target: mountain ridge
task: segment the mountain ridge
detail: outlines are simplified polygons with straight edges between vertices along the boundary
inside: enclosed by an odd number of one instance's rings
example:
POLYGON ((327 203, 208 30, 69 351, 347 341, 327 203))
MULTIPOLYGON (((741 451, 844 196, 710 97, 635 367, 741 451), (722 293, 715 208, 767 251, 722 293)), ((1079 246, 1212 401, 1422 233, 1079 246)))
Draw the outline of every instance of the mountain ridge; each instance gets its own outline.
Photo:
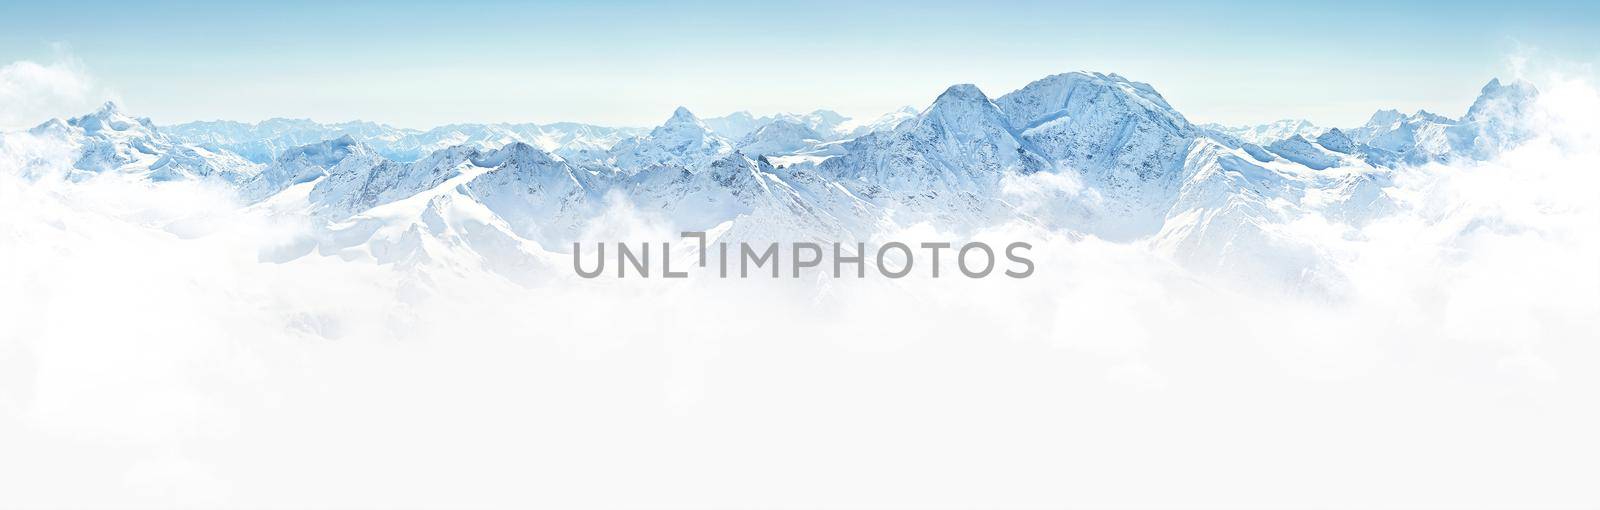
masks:
POLYGON ((1221 270, 1247 270, 1249 262, 1217 257, 1245 246, 1294 251, 1269 226, 1309 214, 1329 214, 1355 222, 1383 211, 1386 180, 1394 167, 1456 158, 1484 159, 1527 136, 1518 121, 1539 92, 1523 82, 1490 81, 1462 119, 1381 109, 1364 126, 1310 130, 1309 123, 1283 123, 1275 140, 1258 130, 1241 137, 1215 126, 1192 124, 1153 87, 1115 74, 1076 72, 1051 75, 994 98, 970 83, 949 86, 924 108, 892 111, 863 134, 831 111, 772 117, 762 124, 746 112, 733 119, 755 126, 737 140, 724 136, 710 122, 679 106, 659 126, 627 132, 580 124, 462 124, 405 132, 374 123, 350 122, 336 136, 276 149, 271 161, 253 162, 224 148, 225 142, 258 149, 309 134, 303 121, 203 124, 166 128, 127 115, 111 102, 85 116, 47 121, 27 133, 65 141, 77 152, 71 175, 80 179, 100 173, 129 173, 154 180, 217 179, 234 188, 247 203, 264 202, 292 188, 309 189, 289 214, 306 214, 320 230, 312 242, 318 252, 412 261, 452 258, 429 250, 465 250, 514 268, 536 266, 538 250, 560 251, 618 199, 683 230, 718 230, 740 238, 869 238, 886 226, 928 222, 960 233, 1012 220, 1120 241, 1146 240, 1185 262, 1221 270), (1082 188, 1050 191, 1042 205, 1017 196, 1014 188, 1038 175, 1062 175, 1082 188), (228 128, 212 137, 196 131, 209 126, 228 128), (1311 193, 1326 197, 1321 203, 1305 202, 1311 193))

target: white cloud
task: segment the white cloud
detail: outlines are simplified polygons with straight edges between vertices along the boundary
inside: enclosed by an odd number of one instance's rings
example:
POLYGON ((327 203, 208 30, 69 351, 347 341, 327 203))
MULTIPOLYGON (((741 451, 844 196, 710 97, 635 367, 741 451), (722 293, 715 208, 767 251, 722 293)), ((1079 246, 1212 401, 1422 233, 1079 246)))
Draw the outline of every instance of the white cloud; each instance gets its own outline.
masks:
POLYGON ((115 95, 95 82, 81 63, 71 58, 60 58, 55 62, 44 64, 26 60, 15 61, 0 68, 0 129, 13 129, 31 127, 51 118, 80 115, 92 110, 105 101, 115 99, 115 95))

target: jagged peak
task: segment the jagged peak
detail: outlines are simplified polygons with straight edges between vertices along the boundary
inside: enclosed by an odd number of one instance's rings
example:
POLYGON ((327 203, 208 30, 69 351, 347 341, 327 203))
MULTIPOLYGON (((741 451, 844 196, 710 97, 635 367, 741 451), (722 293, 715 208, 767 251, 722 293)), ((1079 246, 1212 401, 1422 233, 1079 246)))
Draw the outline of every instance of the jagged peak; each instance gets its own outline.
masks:
POLYGON ((107 101, 93 112, 66 120, 67 124, 78 127, 89 133, 93 133, 106 129, 114 131, 126 131, 142 127, 146 130, 154 131, 154 127, 147 119, 135 118, 124 113, 114 101, 107 101))
POLYGON ((542 163, 563 161, 558 157, 536 146, 520 141, 514 141, 493 152, 493 157, 503 160, 510 158, 515 160, 542 163))
POLYGON ((436 150, 411 163, 431 166, 460 164, 458 162, 473 160, 482 156, 485 152, 478 147, 468 144, 453 145, 436 150))
POLYGON ((1480 90, 1480 94, 1469 108, 1463 121, 1476 121, 1495 116, 1516 116, 1525 104, 1531 102, 1539 93, 1536 87, 1529 82, 1519 79, 1508 82, 1502 82, 1497 78, 1493 78, 1480 90))
POLYGON ((1409 115, 1403 113, 1396 109, 1380 109, 1375 112, 1363 126, 1370 128, 1383 128, 1402 122, 1408 123, 1421 121, 1439 123, 1454 123, 1453 119, 1420 109, 1409 115))
POLYGON ((676 108, 670 118, 651 132, 652 137, 662 136, 673 132, 690 131, 702 134, 709 134, 712 130, 708 125, 685 107, 680 106, 676 108))
POLYGON ((499 150, 517 152, 525 152, 534 151, 543 152, 543 151, 532 145, 522 141, 518 140, 505 145, 499 150))
POLYGON ((1337 152, 1349 154, 1353 152, 1355 148, 1355 143, 1348 135, 1338 128, 1333 128, 1318 136, 1316 140, 1318 144, 1330 150, 1337 152))
POLYGON ((992 101, 977 87, 971 84, 957 84, 949 87, 936 98, 926 111, 921 114, 922 118, 968 115, 968 112, 976 112, 983 117, 988 117, 992 115, 996 122, 1004 123, 1003 114, 997 105, 992 101))
POLYGON ((1430 112, 1424 109, 1419 109, 1410 117, 1413 119, 1418 119, 1432 122, 1445 123, 1452 123, 1456 121, 1448 117, 1430 112))
POLYGON ((1522 79, 1517 79, 1507 82, 1503 82, 1497 78, 1492 78, 1489 82, 1480 89, 1480 97, 1485 96, 1499 96, 1501 97, 1513 95, 1522 96, 1529 96, 1537 94, 1538 90, 1532 83, 1522 79))
POLYGON ((509 168, 514 172, 547 168, 553 165, 561 165, 566 163, 565 159, 530 144, 519 141, 515 141, 496 149, 472 153, 467 155, 468 160, 475 166, 486 168, 494 168, 498 169, 509 168))
POLYGON ((919 115, 921 122, 954 123, 978 122, 983 126, 1010 131, 1005 119, 1003 111, 977 87, 971 84, 958 84, 949 87, 937 97, 927 110, 919 115))
POLYGON ((74 119, 80 123, 87 120, 94 119, 102 120, 117 119, 133 119, 133 117, 125 113, 121 107, 114 101, 107 101, 92 112, 74 119))
POLYGON ((1501 81, 1497 77, 1493 78, 1480 89, 1480 94, 1488 94, 1496 91, 1504 87, 1501 81))
POLYGON ((712 160, 710 165, 727 164, 737 164, 744 165, 755 164, 753 160, 741 150, 736 149, 728 152, 712 160))
POLYGON ((714 178, 726 184, 734 179, 747 176, 752 176, 761 170, 761 164, 739 150, 733 150, 706 163, 706 171, 714 178))
POLYGON ((1378 126, 1390 124, 1406 118, 1406 115, 1395 109, 1381 109, 1374 112, 1369 118, 1366 124, 1372 126, 1378 126))
POLYGON ((941 102, 954 101, 982 101, 986 102, 990 100, 975 84, 957 84, 949 87, 936 98, 935 105, 941 102))
POLYGON ((674 111, 671 117, 668 119, 667 124, 688 122, 697 123, 701 123, 700 119, 684 106, 679 106, 674 111))

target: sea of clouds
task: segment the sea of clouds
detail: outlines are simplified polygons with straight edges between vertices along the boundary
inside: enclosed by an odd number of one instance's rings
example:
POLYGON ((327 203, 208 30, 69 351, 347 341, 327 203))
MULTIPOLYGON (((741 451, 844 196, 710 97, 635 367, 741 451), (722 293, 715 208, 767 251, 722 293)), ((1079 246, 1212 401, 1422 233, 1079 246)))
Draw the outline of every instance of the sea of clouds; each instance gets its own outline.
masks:
MULTIPOLYGON (((1339 293, 1305 293, 1191 271, 1140 241, 1119 243, 1011 224, 973 235, 996 246, 1028 239, 1038 271, 1029 279, 960 277, 850 280, 583 280, 563 271, 532 286, 492 274, 390 266, 313 255, 284 263, 263 262, 260 255, 301 235, 305 225, 240 207, 226 189, 202 183, 148 183, 110 174, 81 182, 23 177, 21 169, 69 163, 71 151, 16 134, 0 141, 0 508, 868 507, 1591 508, 1600 502, 1600 373, 1600 91, 1585 81, 1547 77, 1530 122, 1540 135, 1492 160, 1401 169, 1389 191, 1398 209, 1359 227, 1313 216, 1274 227, 1317 251, 1341 278, 1339 293)), ((613 239, 674 239, 677 232, 623 207, 594 227, 613 239)), ((887 238, 950 240, 935 227, 921 224, 887 238)), ((1077 184, 1064 179, 1045 188, 1072 191, 1077 184)), ((12 63, 2 74, 38 71, 12 63)))

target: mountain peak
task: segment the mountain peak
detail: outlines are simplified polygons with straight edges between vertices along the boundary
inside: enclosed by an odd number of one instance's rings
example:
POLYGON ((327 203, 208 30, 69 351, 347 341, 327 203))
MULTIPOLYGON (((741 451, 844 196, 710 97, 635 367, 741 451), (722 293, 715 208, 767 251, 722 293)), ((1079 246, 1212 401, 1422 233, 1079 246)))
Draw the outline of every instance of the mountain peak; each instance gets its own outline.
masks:
POLYGON ((987 102, 989 99, 979 88, 972 84, 957 84, 949 87, 942 93, 938 97, 935 101, 936 104, 941 102, 952 101, 968 101, 979 100, 987 102))
POLYGON ((1480 96, 1497 96, 1501 97, 1510 96, 1529 96, 1537 94, 1537 88, 1532 84, 1526 80, 1518 79, 1507 82, 1502 82, 1497 78, 1493 78, 1485 85, 1480 90, 1480 96))
POLYGON ((1128 80, 1120 76, 1083 72, 1070 72, 1048 76, 1032 82, 995 100, 1014 127, 1020 130, 1031 128, 1039 123, 1061 118, 1070 111, 1068 118, 1081 116, 1083 109, 1105 112, 1116 111, 1149 119, 1161 125, 1162 130, 1188 137, 1194 127, 1149 85, 1128 80))
POLYGON ((666 122, 650 131, 649 135, 622 140, 606 150, 615 165, 631 174, 649 168, 660 166, 687 167, 707 157, 720 154, 732 148, 730 142, 713 132, 711 127, 684 107, 678 107, 666 122))
POLYGON ((940 94, 925 112, 919 115, 920 122, 930 122, 942 124, 956 132, 968 131, 968 135, 979 137, 997 136, 1001 132, 1006 132, 1008 137, 1011 130, 1005 119, 1002 110, 973 84, 958 84, 950 87, 940 94))
POLYGON ((685 107, 680 106, 675 109, 671 117, 665 122, 653 131, 652 136, 662 134, 661 130, 674 131, 681 131, 686 129, 696 132, 711 132, 711 127, 685 107))
POLYGON ((807 116, 820 120, 821 124, 830 126, 839 124, 849 119, 838 112, 826 109, 816 109, 807 116))
POLYGON ((69 129, 67 123, 59 118, 53 118, 29 130, 29 132, 35 135, 43 135, 53 133, 67 133, 69 129))
POLYGON ((741 150, 737 149, 733 149, 710 159, 708 164, 713 166, 733 164, 742 165, 754 164, 753 160, 741 150))
POLYGON ((473 160, 475 164, 480 166, 497 167, 508 164, 528 164, 540 166, 563 162, 564 160, 533 145, 520 141, 514 141, 498 149, 488 152, 473 160))
POLYGON ((1480 94, 1486 94, 1499 89, 1503 86, 1497 77, 1492 79, 1480 89, 1480 94))
POLYGON ((125 114, 115 102, 107 101, 94 111, 85 115, 67 120, 67 124, 83 129, 87 133, 98 133, 104 131, 130 131, 153 132, 154 128, 147 119, 138 119, 125 114))
POLYGON ((1480 95, 1469 108, 1463 121, 1480 121, 1492 117, 1513 117, 1520 114, 1524 107, 1536 98, 1539 92, 1531 83, 1520 79, 1504 83, 1497 78, 1493 78, 1480 91, 1480 95))
POLYGON ((1355 143, 1348 135, 1338 128, 1333 128, 1317 137, 1317 143, 1327 149, 1337 152, 1347 154, 1353 154, 1355 151, 1355 143))
POLYGON ((668 123, 697 122, 701 120, 685 107, 680 106, 675 109, 672 115, 668 120, 668 123))
POLYGON ((1377 127, 1388 126, 1405 119, 1408 116, 1395 109, 1381 109, 1374 112, 1369 119, 1364 125, 1370 127, 1377 127))
POLYGON ((76 125, 90 119, 97 119, 101 121, 106 121, 112 119, 127 119, 132 120, 130 116, 124 113, 120 107, 113 101, 106 101, 94 110, 83 115, 70 119, 73 124, 76 125))

